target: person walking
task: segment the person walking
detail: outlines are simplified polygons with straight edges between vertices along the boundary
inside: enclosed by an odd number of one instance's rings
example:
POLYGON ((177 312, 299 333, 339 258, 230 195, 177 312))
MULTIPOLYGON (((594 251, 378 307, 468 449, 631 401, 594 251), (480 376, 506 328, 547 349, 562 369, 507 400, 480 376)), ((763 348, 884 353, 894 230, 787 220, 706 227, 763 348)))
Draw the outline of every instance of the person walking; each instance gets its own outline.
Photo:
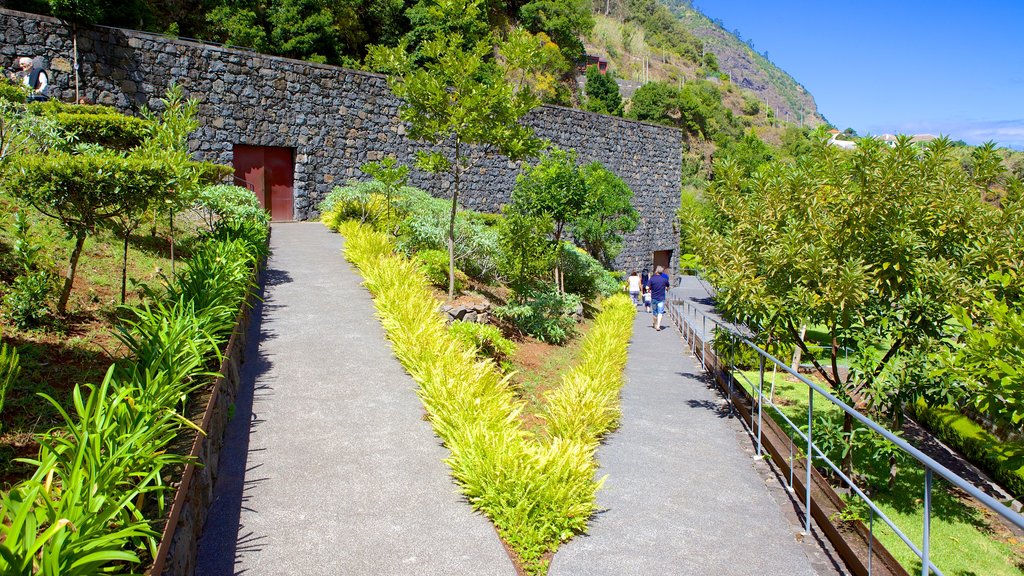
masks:
POLYGON ((666 292, 670 282, 668 275, 664 271, 663 266, 657 266, 654 275, 650 279, 648 284, 651 292, 652 310, 654 317, 653 327, 659 331, 662 329, 661 324, 665 306, 666 292))
POLYGON ((641 291, 641 287, 640 283, 641 281, 640 277, 634 269, 627 280, 628 291, 632 300, 634 306, 638 305, 641 291))

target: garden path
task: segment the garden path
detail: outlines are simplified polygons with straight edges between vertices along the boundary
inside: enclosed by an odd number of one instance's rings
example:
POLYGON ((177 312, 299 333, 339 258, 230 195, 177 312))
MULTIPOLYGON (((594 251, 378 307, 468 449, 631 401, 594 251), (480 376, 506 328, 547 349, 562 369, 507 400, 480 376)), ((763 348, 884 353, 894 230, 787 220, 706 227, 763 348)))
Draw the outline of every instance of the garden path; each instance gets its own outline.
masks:
POLYGON ((608 476, 597 500, 599 510, 587 535, 578 536, 560 548, 551 564, 549 575, 700 574, 733 575, 768 574, 807 575, 835 572, 808 546, 796 542, 799 529, 785 518, 782 506, 789 506, 789 501, 777 501, 769 488, 775 479, 765 480, 755 467, 751 447, 739 424, 693 358, 689 356, 674 326, 656 333, 651 326, 651 316, 641 311, 635 321, 621 396, 622 417, 620 429, 610 435, 598 450, 599 474, 608 476))
POLYGON ((243 376, 243 384, 225 444, 213 504, 200 546, 197 574, 201 576, 316 574, 513 575, 515 571, 489 521, 473 511, 460 495, 443 460, 448 454, 424 419, 415 384, 394 357, 358 274, 339 254, 344 240, 318 223, 274 224, 264 288, 264 302, 255 310, 243 376))

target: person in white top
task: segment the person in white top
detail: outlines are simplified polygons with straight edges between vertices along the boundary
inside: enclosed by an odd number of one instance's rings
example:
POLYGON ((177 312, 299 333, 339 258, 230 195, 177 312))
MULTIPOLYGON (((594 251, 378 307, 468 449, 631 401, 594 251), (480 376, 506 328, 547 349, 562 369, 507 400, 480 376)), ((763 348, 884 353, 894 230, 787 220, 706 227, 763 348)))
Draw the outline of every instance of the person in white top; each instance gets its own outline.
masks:
POLYGON ((24 57, 20 57, 17 62, 20 72, 10 74, 11 81, 16 81, 19 76, 22 82, 32 90, 29 101, 44 101, 48 99, 48 74, 42 66, 34 66, 32 58, 24 57))
POLYGON ((639 304, 640 288, 641 280, 637 272, 633 271, 627 280, 628 286, 628 291, 635 306, 639 304))

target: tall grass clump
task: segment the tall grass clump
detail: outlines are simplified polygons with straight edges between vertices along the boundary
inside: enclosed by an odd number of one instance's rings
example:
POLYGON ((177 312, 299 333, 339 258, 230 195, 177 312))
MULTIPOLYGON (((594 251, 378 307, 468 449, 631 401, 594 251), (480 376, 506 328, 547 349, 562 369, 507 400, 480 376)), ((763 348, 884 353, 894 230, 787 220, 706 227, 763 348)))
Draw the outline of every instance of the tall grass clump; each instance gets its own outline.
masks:
POLYGON ((619 393, 622 383, 622 374, 627 358, 627 347, 631 334, 636 308, 625 294, 619 293, 603 300, 601 313, 597 316, 582 345, 578 363, 563 378, 561 386, 547 392, 545 409, 542 416, 546 423, 546 431, 552 438, 575 439, 595 442, 604 434, 616 428, 620 417, 619 393))
MULTIPOLYGON (((519 417, 524 405, 493 361, 477 359, 475 347, 450 332, 437 311, 437 303, 418 264, 395 253, 387 236, 355 221, 337 224, 337 229, 345 236, 345 256, 360 269, 397 357, 420 386, 418 392, 434 429, 451 452, 446 461, 469 502, 493 521, 500 535, 518 555, 527 571, 538 574, 546 572, 545 554, 554 551, 560 543, 585 530, 587 521, 595 510, 595 495, 602 482, 595 479, 597 434, 550 435, 540 438, 523 429, 519 417)), ((584 344, 590 352, 586 369, 601 372, 596 381, 608 390, 617 365, 619 381, 630 322, 624 317, 633 309, 624 298, 608 300, 614 317, 606 320, 599 316, 597 333, 606 344, 584 344), (625 339, 603 326, 615 322, 626 325, 625 339), (601 353, 615 360, 607 367, 599 362, 601 353)), ((608 430, 608 425, 594 424, 583 427, 587 430, 608 430)))
POLYGON ((186 463, 187 457, 172 450, 181 434, 195 428, 186 416, 188 396, 209 383, 222 347, 231 334, 238 311, 250 289, 252 270, 266 242, 266 228, 236 225, 209 236, 198 248, 189 266, 160 292, 150 291, 151 301, 140 306, 124 308, 127 319, 116 334, 131 355, 110 368, 101 384, 77 385, 72 392, 72 409, 66 410, 54 399, 44 396, 62 414, 64 425, 41 436, 39 457, 24 461, 36 467, 34 474, 0 497, 0 575, 78 575, 139 573, 138 567, 156 553, 158 534, 152 524, 166 515, 167 496, 172 488, 165 482, 175 468, 186 463))

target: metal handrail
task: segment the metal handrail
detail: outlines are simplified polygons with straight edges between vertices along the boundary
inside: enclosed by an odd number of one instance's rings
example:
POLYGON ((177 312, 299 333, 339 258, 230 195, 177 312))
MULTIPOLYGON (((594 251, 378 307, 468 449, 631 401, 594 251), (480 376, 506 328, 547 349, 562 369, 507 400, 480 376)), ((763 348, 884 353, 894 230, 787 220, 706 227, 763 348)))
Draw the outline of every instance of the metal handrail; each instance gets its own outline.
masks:
MULTIPOLYGON (((682 334, 687 337, 687 328, 695 333, 697 328, 689 321, 688 316, 700 317, 703 325, 700 358, 702 366, 707 371, 707 321, 712 322, 715 328, 723 330, 733 338, 757 352, 760 357, 760 381, 757 390, 758 409, 757 454, 762 455, 762 411, 765 403, 784 419, 800 440, 806 442, 808 463, 807 470, 805 508, 805 531, 810 533, 810 520, 811 470, 816 457, 827 464, 869 507, 872 513, 870 530, 873 535, 873 516, 878 515, 922 561, 922 573, 926 576, 931 572, 943 574, 930 560, 930 536, 931 494, 933 474, 937 474, 1019 528, 1024 529, 1024 518, 907 442, 889 430, 870 419, 751 341, 737 330, 685 301, 685 313, 681 314, 677 308, 680 302, 669 300, 669 310, 682 334), (923 465, 925 470, 923 546, 919 548, 881 511, 869 497, 826 456, 813 442, 813 401, 815 392, 874 432, 891 442, 923 465), (771 362, 808 387, 808 426, 806 434, 787 417, 781 411, 763 392, 765 362, 771 362)), ((729 376, 730 388, 734 380, 735 366, 731 365, 729 376)), ((695 353, 697 349, 695 340, 690 347, 695 353)), ((744 375, 752 390, 754 383, 744 375)))

